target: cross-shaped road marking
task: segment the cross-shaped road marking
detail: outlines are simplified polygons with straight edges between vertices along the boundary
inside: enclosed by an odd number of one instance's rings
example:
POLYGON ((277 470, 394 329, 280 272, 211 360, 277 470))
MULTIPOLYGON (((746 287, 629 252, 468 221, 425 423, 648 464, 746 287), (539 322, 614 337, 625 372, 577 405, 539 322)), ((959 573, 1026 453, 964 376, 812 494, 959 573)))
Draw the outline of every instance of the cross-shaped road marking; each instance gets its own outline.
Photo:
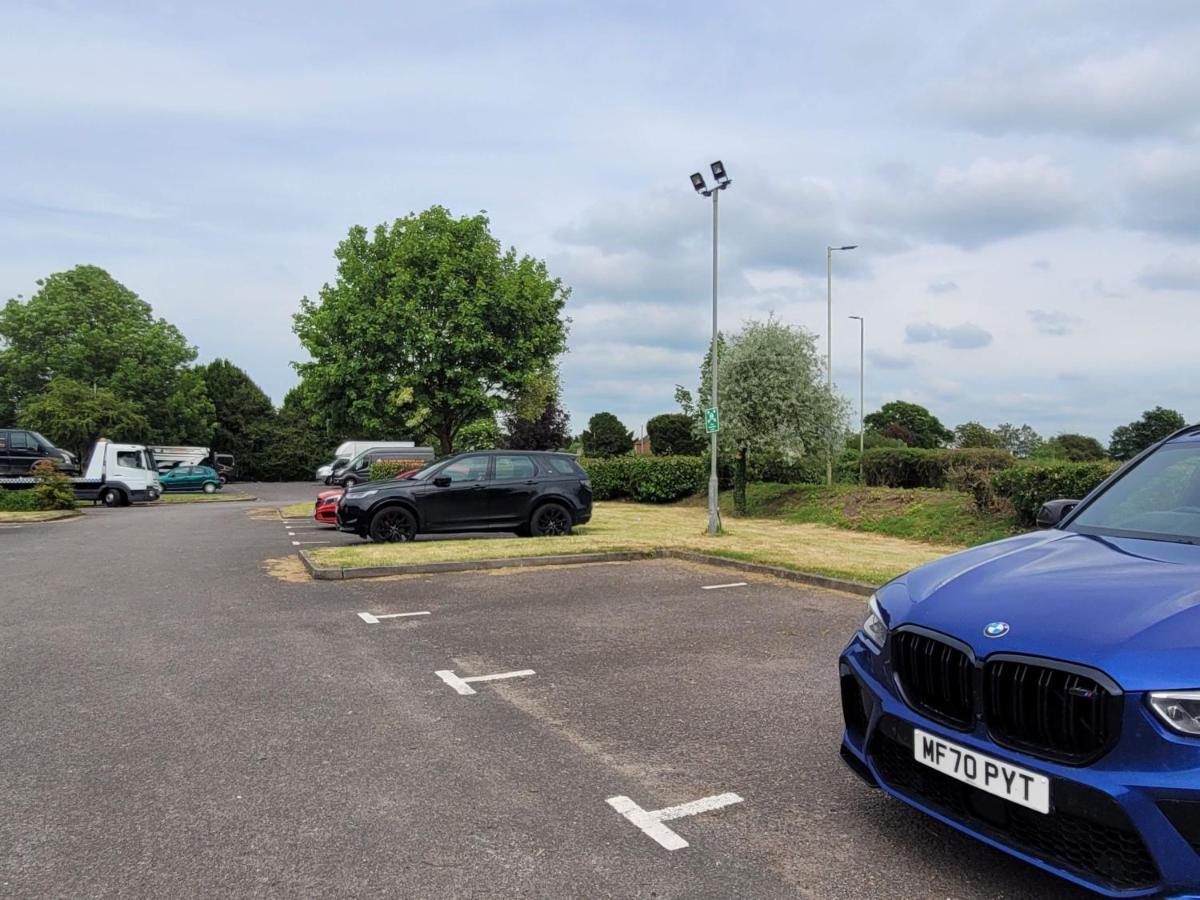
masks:
POLYGON ((616 796, 607 799, 609 805, 667 850, 675 850, 687 847, 688 843, 674 831, 663 824, 663 822, 718 809, 744 801, 737 793, 726 793, 658 810, 645 810, 627 796, 616 796))

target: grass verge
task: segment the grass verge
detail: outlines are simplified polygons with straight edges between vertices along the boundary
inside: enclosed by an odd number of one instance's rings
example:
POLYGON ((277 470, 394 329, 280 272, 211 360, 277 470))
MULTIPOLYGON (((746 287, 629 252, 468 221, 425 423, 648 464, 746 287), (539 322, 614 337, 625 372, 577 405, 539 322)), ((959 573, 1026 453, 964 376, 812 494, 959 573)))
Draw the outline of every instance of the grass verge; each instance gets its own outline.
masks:
MULTIPOLYGON (((1012 516, 978 510, 970 495, 958 491, 923 489, 868 488, 851 485, 797 485, 759 483, 747 485, 748 517, 731 520, 736 523, 749 518, 762 518, 791 523, 810 523, 948 546, 971 546, 1004 538, 1023 531, 1012 516)), ((732 492, 721 495, 722 514, 728 523, 733 515, 732 492)), ((681 505, 706 507, 706 497, 700 496, 683 501, 681 505)))
POLYGON ((233 502, 251 501, 257 498, 247 494, 219 492, 215 494, 192 493, 164 494, 159 498, 159 502, 171 504, 202 503, 233 502))
POLYGON ((81 514, 76 510, 48 510, 46 511, 0 511, 0 523, 25 523, 53 521, 63 519, 73 518, 81 514))
POLYGON ((312 501, 294 503, 282 507, 278 510, 283 517, 309 517, 313 515, 314 511, 314 502, 312 501))
POLYGON ((703 508, 681 505, 659 506, 614 502, 596 503, 592 521, 569 537, 428 541, 405 544, 364 544, 345 547, 318 547, 309 554, 316 564, 326 567, 355 567, 601 552, 632 551, 667 548, 688 550, 874 584, 879 584, 911 568, 958 549, 873 534, 842 531, 825 525, 742 518, 725 520, 726 532, 713 538, 705 533, 707 518, 703 508))

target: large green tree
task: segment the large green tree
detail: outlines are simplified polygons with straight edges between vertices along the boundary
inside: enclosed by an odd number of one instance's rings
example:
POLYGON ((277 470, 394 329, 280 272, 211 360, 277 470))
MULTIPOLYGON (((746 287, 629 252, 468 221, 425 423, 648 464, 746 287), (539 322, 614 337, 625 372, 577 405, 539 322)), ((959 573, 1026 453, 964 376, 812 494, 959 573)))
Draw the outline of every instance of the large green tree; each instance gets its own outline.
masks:
POLYGON ((0 414, 20 422, 26 408, 54 379, 63 379, 104 390, 133 405, 146 422, 146 431, 136 437, 151 443, 206 443, 212 435, 214 411, 200 374, 189 368, 197 353, 173 325, 153 315, 150 305, 99 267, 81 265, 65 272, 55 273, 38 282, 39 290, 27 301, 14 297, 0 311, 0 414))
POLYGON ((337 442, 323 426, 321 411, 307 394, 302 384, 288 392, 280 410, 272 416, 260 418, 249 424, 243 435, 238 463, 240 474, 247 479, 273 481, 311 479, 319 465, 329 462, 337 442))
POLYGON ((664 413, 653 417, 646 423, 646 431, 651 443, 651 447, 653 455, 698 455, 703 453, 705 448, 703 438, 698 434, 693 418, 684 413, 664 413))
POLYGON ((446 209, 438 206, 373 229, 355 226, 336 250, 338 266, 336 282, 321 289, 318 300, 302 299, 294 329, 312 360, 296 365, 305 383, 326 409, 332 427, 340 431, 390 437, 433 435, 443 453, 453 452, 457 435, 465 425, 511 405, 534 378, 543 377, 565 347, 566 325, 561 312, 570 291, 549 275, 543 262, 503 249, 490 232, 486 215, 454 218, 446 209))
POLYGON ((276 413, 271 400, 244 370, 225 359, 218 359, 197 368, 204 380, 206 391, 214 406, 216 425, 212 439, 214 450, 231 452, 240 455, 248 451, 247 435, 252 426, 273 419, 276 413))
POLYGON ((1016 458, 1027 458, 1037 453, 1043 442, 1039 434, 1028 424, 1017 426, 1010 423, 1001 423, 995 430, 1001 448, 1009 450, 1016 458))
POLYGON ((1001 438, 997 433, 978 422, 970 421, 954 427, 954 442, 957 447, 966 449, 971 448, 982 448, 995 449, 1001 447, 1001 438))
POLYGON ((1038 448, 1035 455, 1040 458, 1061 459, 1075 462, 1098 461, 1107 458, 1107 453, 1104 447, 1096 438, 1076 433, 1062 433, 1047 441, 1038 448))
POLYGON ((1139 420, 1116 428, 1111 435, 1109 453, 1114 459, 1122 461, 1131 459, 1143 450, 1177 430, 1183 428, 1186 423, 1182 415, 1174 410, 1157 406, 1153 409, 1146 411, 1139 420))
POLYGON ((594 414, 589 420, 588 427, 583 431, 581 438, 585 455, 602 458, 625 455, 633 450, 634 436, 614 413, 604 411, 594 414))
POLYGON ((139 442, 151 427, 136 405, 106 389, 95 388, 67 378, 56 378, 24 405, 21 420, 24 425, 43 434, 57 445, 76 454, 82 465, 86 466, 88 449, 101 436, 120 442, 139 442))
MULTIPOLYGON (((824 381, 824 363, 811 333, 772 320, 746 322, 742 331, 729 337, 727 345, 718 346, 718 372, 720 421, 719 446, 736 454, 735 479, 735 507, 741 514, 746 511, 745 489, 748 457, 752 453, 777 455, 785 459, 830 454, 843 438, 846 407, 842 400, 830 392, 824 381)), ((706 402, 710 383, 706 372, 702 372, 701 401, 696 405, 686 391, 677 390, 676 396, 687 414, 697 421, 706 402)))
POLYGON ((927 409, 921 405, 904 401, 893 401, 883 405, 881 409, 868 415, 864 419, 865 426, 880 432, 890 437, 897 437, 906 441, 909 445, 924 448, 935 448, 943 445, 954 438, 954 434, 950 431, 927 409), (889 432, 889 426, 898 426, 893 428, 889 432))

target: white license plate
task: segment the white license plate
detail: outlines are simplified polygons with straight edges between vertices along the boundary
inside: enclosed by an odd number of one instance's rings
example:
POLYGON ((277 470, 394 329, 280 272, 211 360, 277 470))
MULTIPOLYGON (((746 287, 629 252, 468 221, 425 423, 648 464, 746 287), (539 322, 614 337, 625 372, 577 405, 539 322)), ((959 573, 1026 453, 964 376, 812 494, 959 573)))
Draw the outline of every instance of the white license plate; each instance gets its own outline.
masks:
POLYGON ((1047 777, 975 752, 914 728, 914 757, 916 761, 964 783, 1022 806, 1048 815, 1050 807, 1050 785, 1047 777))

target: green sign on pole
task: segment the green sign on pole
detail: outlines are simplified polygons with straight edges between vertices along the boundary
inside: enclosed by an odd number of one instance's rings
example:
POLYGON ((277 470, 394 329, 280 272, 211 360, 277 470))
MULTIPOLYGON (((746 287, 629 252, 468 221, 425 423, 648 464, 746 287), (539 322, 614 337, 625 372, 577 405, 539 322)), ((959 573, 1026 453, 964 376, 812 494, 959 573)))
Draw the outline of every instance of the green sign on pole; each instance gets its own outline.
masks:
POLYGON ((719 413, 716 407, 706 408, 704 412, 705 420, 706 433, 715 433, 719 431, 719 413))

